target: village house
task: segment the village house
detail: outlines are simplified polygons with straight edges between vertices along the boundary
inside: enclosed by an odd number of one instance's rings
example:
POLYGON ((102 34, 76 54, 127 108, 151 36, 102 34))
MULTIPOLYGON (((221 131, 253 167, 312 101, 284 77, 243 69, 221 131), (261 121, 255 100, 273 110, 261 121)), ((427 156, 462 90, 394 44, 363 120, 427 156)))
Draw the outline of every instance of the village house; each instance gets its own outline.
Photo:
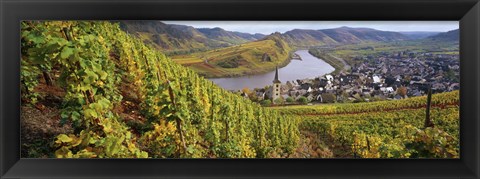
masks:
POLYGON ((267 90, 259 89, 254 93, 258 98, 275 100, 280 97, 284 99, 291 97, 296 100, 303 96, 307 98, 309 101, 322 103, 332 101, 324 99, 327 95, 330 99, 333 95, 334 101, 359 100, 359 97, 368 102, 370 98, 383 99, 402 99, 411 96, 418 96, 425 95, 430 86, 434 93, 457 90, 460 88, 458 81, 453 81, 449 78, 444 78, 447 71, 452 75, 459 76, 459 64, 458 55, 444 55, 440 56, 429 53, 406 51, 394 54, 382 53, 378 56, 370 56, 356 57, 357 60, 363 60, 366 62, 353 65, 351 71, 338 74, 328 74, 312 79, 299 79, 295 81, 289 81, 282 85, 278 78, 278 68, 276 71, 272 86, 267 90), (407 91, 406 96, 397 95, 397 89, 401 87, 405 87, 407 91))

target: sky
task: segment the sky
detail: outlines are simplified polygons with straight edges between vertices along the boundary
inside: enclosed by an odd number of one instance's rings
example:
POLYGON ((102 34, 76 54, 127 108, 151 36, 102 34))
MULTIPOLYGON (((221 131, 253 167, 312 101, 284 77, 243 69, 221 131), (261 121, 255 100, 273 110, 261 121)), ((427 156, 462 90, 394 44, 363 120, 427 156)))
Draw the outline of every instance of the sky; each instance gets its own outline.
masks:
POLYGON ((334 28, 345 26, 352 27, 358 27, 371 28, 379 30, 400 32, 411 31, 424 31, 445 32, 450 30, 459 29, 459 21, 161 21, 167 24, 176 24, 192 26, 196 28, 210 28, 219 27, 226 30, 249 33, 260 33, 268 35, 275 32, 279 32, 283 33, 293 29, 310 29, 314 30, 334 28))

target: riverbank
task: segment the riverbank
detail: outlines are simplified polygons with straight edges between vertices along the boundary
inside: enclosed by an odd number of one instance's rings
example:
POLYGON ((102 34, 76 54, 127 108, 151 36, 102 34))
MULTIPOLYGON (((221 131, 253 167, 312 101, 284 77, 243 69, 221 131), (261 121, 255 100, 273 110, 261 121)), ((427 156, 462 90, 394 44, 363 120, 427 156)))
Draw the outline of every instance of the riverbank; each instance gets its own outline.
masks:
POLYGON ((308 52, 312 55, 323 60, 335 68, 335 69, 336 70, 331 73, 335 75, 350 70, 351 66, 344 60, 342 58, 336 57, 332 55, 321 51, 322 50, 316 49, 309 49, 308 52))
MULTIPOLYGON (((295 81, 303 79, 312 79, 332 72, 336 69, 321 59, 319 59, 314 56, 309 54, 307 50, 299 50, 295 52, 302 60, 289 60, 289 63, 285 66, 278 69, 279 80, 283 83, 295 81)), ((244 88, 254 89, 255 88, 263 88, 272 84, 273 79, 275 74, 275 70, 268 72, 259 74, 242 76, 238 77, 210 78, 208 79, 214 82, 218 85, 226 89, 231 90, 240 90, 244 88)))

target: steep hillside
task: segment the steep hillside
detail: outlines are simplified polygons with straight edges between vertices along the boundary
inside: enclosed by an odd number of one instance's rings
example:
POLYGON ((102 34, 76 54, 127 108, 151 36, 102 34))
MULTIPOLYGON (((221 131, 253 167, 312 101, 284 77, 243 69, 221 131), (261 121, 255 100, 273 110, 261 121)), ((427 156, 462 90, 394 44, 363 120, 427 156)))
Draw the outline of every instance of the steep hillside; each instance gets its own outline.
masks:
POLYGON ((251 41, 257 40, 256 36, 251 34, 246 33, 234 32, 227 31, 221 28, 216 27, 218 28, 198 28, 197 30, 202 33, 208 38, 214 40, 216 40, 226 42, 232 45, 237 44, 245 43, 251 41))
POLYGON ((329 36, 321 31, 317 30, 295 29, 290 31, 285 32, 282 36, 289 44, 292 44, 298 46, 317 46, 326 45, 337 44, 337 42, 329 36))
POLYGON ((436 35, 442 32, 437 32, 421 31, 413 31, 409 32, 398 32, 408 37, 413 40, 418 39, 424 39, 428 37, 436 35))
POLYGON ((296 29, 286 32, 282 35, 285 40, 291 44, 295 46, 310 46, 333 45, 337 45, 358 43, 367 42, 385 42, 403 40, 408 40, 408 37, 400 33, 396 32, 382 31, 373 29, 365 28, 359 28, 342 27, 338 28, 330 29, 314 30, 296 29))
POLYGON ((257 40, 264 38, 266 35, 259 33, 252 34, 248 33, 236 32, 231 32, 238 36, 250 41, 257 40))
MULTIPOLYGON (((432 95, 430 120, 434 124, 424 127, 426 96, 414 97, 402 100, 343 104, 265 108, 256 103, 223 89, 189 69, 177 64, 158 50, 120 29, 118 23, 103 21, 21 21, 21 64, 20 68, 21 96, 21 157, 28 158, 223 158, 279 158, 299 156, 303 157, 384 158, 459 158, 459 90, 432 95)), ((222 66, 227 70, 233 66, 247 73, 246 66, 256 71, 282 64, 292 49, 278 32, 261 40, 196 54, 198 59, 206 57, 206 64, 222 66)), ((163 31, 159 28, 149 30, 163 31)))
MULTIPOLYGON (((376 42, 388 42, 408 39, 408 37, 396 32, 379 31, 373 29, 340 27, 342 28, 319 30, 296 29, 283 33, 274 33, 264 37, 260 40, 239 45, 202 52, 185 55, 178 55, 173 57, 176 62, 190 67, 202 75, 209 77, 242 76, 242 75, 267 72, 273 70, 275 66, 282 66, 287 63, 290 57, 290 53, 293 48, 303 48, 312 46, 335 45, 376 42)), ((234 43, 240 43, 247 37, 253 40, 253 35, 240 37, 234 33, 226 31, 220 28, 212 29, 198 29, 198 31, 204 34, 211 39, 220 39, 234 43)))
POLYGON ((180 55, 172 57, 176 62, 191 68, 201 75, 208 77, 214 77, 237 76, 249 74, 263 73, 274 70, 276 66, 282 66, 288 63, 290 56, 291 47, 281 38, 281 34, 277 33, 268 36, 261 40, 234 46, 186 55, 180 55))
POLYGON ((350 39, 347 35, 345 39, 342 35, 343 34, 351 34, 361 41, 376 41, 385 42, 392 41, 407 40, 409 39, 405 36, 397 32, 384 31, 372 29, 370 28, 360 28, 340 27, 342 28, 333 29, 329 29, 323 30, 324 33, 329 34, 340 34, 336 37, 338 38, 331 37, 334 39, 338 42, 342 42, 355 43, 355 41, 351 41, 347 40, 350 39))
MULTIPOLYGON (((144 43, 149 44, 160 50, 169 51, 175 51, 195 49, 204 49, 210 47, 205 44, 207 40, 202 34, 198 32, 194 29, 191 31, 186 31, 190 29, 181 29, 175 26, 171 26, 163 23, 159 21, 121 21, 120 24, 121 29, 141 39, 144 43)), ((222 46, 222 44, 216 44, 214 45, 222 46)), ((226 44, 223 46, 227 46, 226 44)))
POLYGON ((460 36, 459 29, 455 29, 457 30, 454 30, 438 34, 427 38, 428 40, 439 41, 457 41, 458 43, 460 36))
POLYGON ((146 43, 152 45, 156 48, 165 52, 174 54, 179 53, 188 53, 198 51, 202 51, 214 48, 226 47, 259 39, 262 36, 258 34, 254 34, 242 33, 226 31, 220 28, 206 29, 197 29, 190 26, 170 24, 166 24, 160 21, 120 21, 120 27, 127 32, 135 35, 141 39, 146 43))
POLYGON ((21 73, 22 91, 22 123, 29 124, 33 121, 49 128, 39 129, 34 125, 22 126, 22 157, 91 158, 247 158, 284 157, 294 152, 299 140, 298 121, 295 117, 284 116, 270 109, 265 109, 253 102, 219 87, 195 73, 191 70, 175 63, 160 52, 121 30, 118 25, 105 21, 23 21, 21 25, 22 43, 21 73))

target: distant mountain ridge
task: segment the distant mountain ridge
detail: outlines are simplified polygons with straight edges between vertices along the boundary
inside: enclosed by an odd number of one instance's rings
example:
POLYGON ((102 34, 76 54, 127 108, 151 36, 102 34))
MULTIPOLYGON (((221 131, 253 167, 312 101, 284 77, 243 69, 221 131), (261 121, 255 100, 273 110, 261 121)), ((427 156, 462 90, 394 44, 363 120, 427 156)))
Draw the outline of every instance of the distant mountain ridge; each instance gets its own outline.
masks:
POLYGON ((198 31, 204 34, 208 38, 222 41, 227 42, 233 44, 238 44, 247 42, 257 40, 264 37, 265 36, 246 33, 227 31, 221 28, 217 27, 213 28, 197 28, 198 31))
POLYGON ((408 31, 404 32, 398 32, 414 40, 417 39, 424 39, 437 34, 441 33, 443 32, 429 31, 408 31))
POLYGON ((150 44, 159 49, 167 53, 182 54, 221 48, 232 46, 265 39, 274 34, 286 42, 293 47, 300 47, 354 44, 368 42, 386 42, 423 39, 438 40, 458 41, 458 30, 444 33, 436 32, 401 32, 385 31, 368 28, 355 28, 343 26, 338 28, 314 30, 308 29, 295 29, 282 33, 275 33, 267 35, 257 33, 253 34, 240 32, 228 31, 218 27, 212 28, 197 28, 185 25, 167 24, 160 21, 119 21, 122 29, 142 39, 145 43, 150 44))
POLYGON ((403 40, 407 40, 411 39, 407 36, 398 32, 384 31, 368 28, 353 28, 344 26, 344 27, 335 28, 331 29, 311 30, 305 29, 296 29, 283 33, 282 35, 285 40, 291 44, 298 46, 308 46, 331 45, 350 44, 371 41, 385 42, 403 40))
POLYGON ((449 32, 440 33, 436 35, 428 37, 427 39, 431 40, 440 41, 459 41, 459 35, 460 37, 459 29, 454 29, 456 30, 447 31, 449 32))
POLYGON ((120 21, 120 28, 125 31, 136 36, 144 41, 144 43, 153 45, 155 47, 160 49, 167 50, 182 48, 203 48, 204 46, 205 39, 198 35, 198 33, 192 32, 187 31, 187 29, 181 29, 171 26, 165 24, 159 21, 120 21))
POLYGON ((179 51, 188 51, 192 52, 197 50, 226 47, 260 39, 266 36, 262 34, 252 34, 228 31, 220 28, 195 28, 191 26, 171 24, 166 24, 160 21, 119 21, 121 29, 140 38, 146 43, 152 45, 158 49, 166 52, 179 51))

